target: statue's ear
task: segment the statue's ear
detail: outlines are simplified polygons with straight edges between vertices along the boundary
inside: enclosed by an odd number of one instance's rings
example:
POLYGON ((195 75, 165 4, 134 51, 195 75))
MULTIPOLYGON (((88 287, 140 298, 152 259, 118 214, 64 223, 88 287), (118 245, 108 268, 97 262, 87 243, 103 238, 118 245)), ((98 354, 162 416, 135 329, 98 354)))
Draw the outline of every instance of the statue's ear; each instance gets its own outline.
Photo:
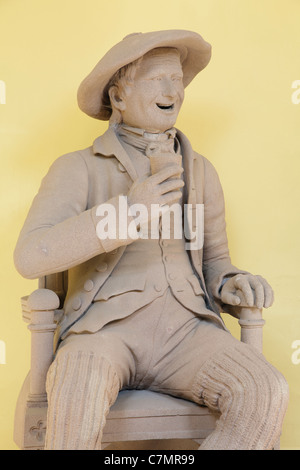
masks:
POLYGON ((124 111, 126 107, 125 101, 121 95, 119 88, 115 85, 114 84, 111 88, 110 86, 108 93, 110 98, 111 106, 116 108, 116 109, 120 111, 124 111))

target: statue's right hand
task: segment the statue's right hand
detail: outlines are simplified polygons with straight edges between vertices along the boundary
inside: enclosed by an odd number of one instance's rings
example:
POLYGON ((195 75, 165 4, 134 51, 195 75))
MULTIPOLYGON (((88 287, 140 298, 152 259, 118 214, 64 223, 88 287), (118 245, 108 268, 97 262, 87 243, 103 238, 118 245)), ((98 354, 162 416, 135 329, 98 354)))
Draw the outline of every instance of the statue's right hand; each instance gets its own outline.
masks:
POLYGON ((149 220, 151 216, 151 205, 154 204, 161 206, 169 206, 179 201, 182 194, 181 189, 184 185, 183 181, 179 176, 183 171, 182 167, 175 165, 164 168, 155 174, 150 176, 145 179, 141 180, 140 179, 134 182, 127 195, 127 199, 129 206, 136 204, 140 204, 144 205, 148 212, 149 220))

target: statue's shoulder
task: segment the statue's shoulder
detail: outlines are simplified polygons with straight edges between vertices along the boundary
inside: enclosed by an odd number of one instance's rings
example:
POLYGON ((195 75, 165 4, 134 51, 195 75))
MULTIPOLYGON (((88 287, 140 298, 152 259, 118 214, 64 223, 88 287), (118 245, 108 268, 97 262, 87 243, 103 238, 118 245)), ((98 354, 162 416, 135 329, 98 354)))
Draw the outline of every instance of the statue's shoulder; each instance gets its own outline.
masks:
POLYGON ((88 146, 88 147, 66 153, 60 156, 52 163, 51 168, 61 168, 61 171, 69 171, 73 172, 76 171, 80 171, 84 173, 94 171, 95 161, 95 154, 93 145, 88 146))
POLYGON ((210 161, 205 157, 201 154, 194 150, 192 144, 189 139, 183 132, 178 129, 177 130, 177 135, 178 137, 184 154, 190 155, 192 154, 194 161, 194 166, 201 171, 205 171, 207 169, 215 168, 214 167, 210 161))
POLYGON ((207 158, 201 154, 196 151, 194 151, 194 159, 199 165, 203 166, 204 169, 210 169, 215 168, 211 161, 207 158))
POLYGON ((200 154, 196 152, 194 152, 194 159, 198 167, 201 167, 202 171, 203 171, 206 178, 214 178, 218 177, 218 174, 216 169, 213 163, 207 158, 200 154))

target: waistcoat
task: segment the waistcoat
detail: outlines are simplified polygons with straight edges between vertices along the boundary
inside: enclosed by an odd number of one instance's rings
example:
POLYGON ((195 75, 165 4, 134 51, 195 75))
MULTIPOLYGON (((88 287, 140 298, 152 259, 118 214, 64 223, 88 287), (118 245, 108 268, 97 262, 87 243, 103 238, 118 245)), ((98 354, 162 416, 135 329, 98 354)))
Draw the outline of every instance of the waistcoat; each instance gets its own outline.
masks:
MULTIPOLYGON (((207 313, 205 302, 205 296, 197 277, 194 272, 187 252, 185 248, 185 237, 175 238, 182 232, 182 218, 179 213, 173 217, 171 212, 171 219, 170 230, 162 232, 162 217, 153 224, 154 230, 143 230, 143 237, 128 245, 120 261, 95 297, 92 305, 84 316, 76 325, 75 331, 96 331, 109 322, 112 317, 118 312, 118 318, 124 318, 163 295, 166 289, 170 288, 175 298, 185 307, 200 315, 207 313)), ((150 162, 142 149, 121 140, 122 144, 130 157, 139 177, 150 176, 150 162)), ((163 220, 167 221, 169 216, 164 214, 163 220)), ((184 196, 181 197, 181 207, 183 206, 184 196)), ((177 152, 181 151, 177 147, 177 152)))

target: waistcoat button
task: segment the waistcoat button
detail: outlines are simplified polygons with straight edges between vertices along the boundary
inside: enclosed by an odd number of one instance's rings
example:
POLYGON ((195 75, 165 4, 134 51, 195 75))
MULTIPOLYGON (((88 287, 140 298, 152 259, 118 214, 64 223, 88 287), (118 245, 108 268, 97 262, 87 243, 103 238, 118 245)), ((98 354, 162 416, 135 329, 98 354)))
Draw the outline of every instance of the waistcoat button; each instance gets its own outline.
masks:
POLYGON ((91 280, 87 280, 84 285, 84 290, 88 292, 89 292, 93 289, 94 285, 94 282, 91 280))
POLYGON ((82 302, 80 298, 81 297, 75 297, 72 303, 72 307, 75 311, 79 310, 82 304, 82 302))
POLYGON ((124 166, 120 163, 118 165, 119 172, 120 170, 122 173, 126 172, 126 170, 124 166))
POLYGON ((161 285, 156 284, 154 287, 154 288, 157 292, 161 292, 162 289, 161 285))
POLYGON ((96 269, 99 272, 104 272, 106 271, 108 266, 107 267, 107 263, 103 262, 104 263, 99 264, 96 269))

